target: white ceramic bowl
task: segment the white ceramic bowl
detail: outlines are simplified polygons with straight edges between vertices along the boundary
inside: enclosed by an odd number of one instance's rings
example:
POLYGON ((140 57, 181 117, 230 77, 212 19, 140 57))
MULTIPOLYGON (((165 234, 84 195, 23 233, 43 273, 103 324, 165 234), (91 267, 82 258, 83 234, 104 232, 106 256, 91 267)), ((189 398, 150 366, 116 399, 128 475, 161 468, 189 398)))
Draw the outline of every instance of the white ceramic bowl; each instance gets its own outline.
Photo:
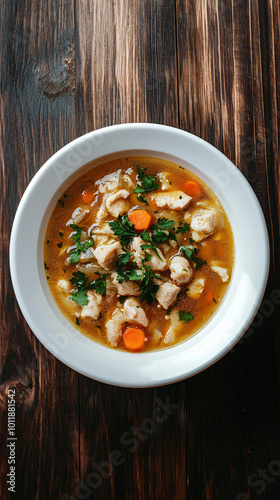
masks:
POLYGON ((262 299, 267 280, 269 265, 269 245, 265 220, 256 196, 245 178, 231 162, 219 151, 201 139, 186 132, 166 126, 150 124, 124 124, 97 130, 74 140, 51 157, 35 176, 24 193, 16 214, 11 235, 10 254, 10 265, 13 284, 19 305, 28 324, 42 344, 57 358, 78 372, 102 382, 125 387, 140 387, 157 386, 179 381, 203 370, 222 357, 237 342, 253 320, 262 299), (56 202, 69 185, 86 170, 85 164, 93 160, 99 165, 108 159, 132 155, 153 156, 170 160, 191 170, 206 182, 219 198, 228 216, 233 231, 235 247, 235 263, 229 288, 219 308, 210 321, 192 338, 173 347, 153 352, 141 353, 130 353, 108 348, 91 341, 72 326, 61 313, 51 295, 46 281, 43 263, 43 242, 48 221, 56 202))

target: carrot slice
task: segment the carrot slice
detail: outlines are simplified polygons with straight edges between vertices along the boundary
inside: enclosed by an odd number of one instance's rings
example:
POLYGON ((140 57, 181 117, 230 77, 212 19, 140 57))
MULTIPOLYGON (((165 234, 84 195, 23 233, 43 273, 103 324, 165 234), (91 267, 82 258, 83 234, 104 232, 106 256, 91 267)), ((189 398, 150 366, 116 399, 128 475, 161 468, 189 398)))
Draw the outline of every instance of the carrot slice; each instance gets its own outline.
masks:
POLYGON ((138 328, 129 327, 124 333, 123 335, 123 339, 125 347, 130 350, 133 351, 141 349, 144 345, 145 341, 145 335, 144 331, 138 328))
POLYGON ((192 181, 187 181, 184 185, 183 190, 188 196, 195 197, 201 197, 201 191, 199 186, 196 182, 192 181))
POLYGON ((214 293, 210 290, 206 290, 204 294, 203 300, 204 304, 209 304, 213 302, 214 298, 214 293))
POLYGON ((150 225, 152 220, 152 216, 145 210, 141 209, 137 210, 135 210, 129 213, 128 217, 130 222, 134 224, 135 230, 140 231, 146 230, 148 229, 150 225))
POLYGON ((94 196, 94 192, 88 190, 84 190, 82 194, 82 198, 84 203, 90 203, 92 200, 94 196))

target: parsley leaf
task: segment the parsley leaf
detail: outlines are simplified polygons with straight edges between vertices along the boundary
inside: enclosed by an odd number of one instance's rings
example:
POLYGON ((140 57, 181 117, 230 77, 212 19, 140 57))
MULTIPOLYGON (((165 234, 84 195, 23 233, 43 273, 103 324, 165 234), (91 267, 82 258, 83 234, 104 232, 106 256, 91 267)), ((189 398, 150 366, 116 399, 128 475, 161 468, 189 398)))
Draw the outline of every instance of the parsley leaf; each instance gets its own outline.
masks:
POLYGON ((150 205, 149 204, 145 197, 140 195, 137 196, 138 201, 145 203, 146 205, 150 205))
POLYGON ((158 228, 154 225, 152 225, 151 228, 153 231, 153 238, 157 243, 161 243, 165 242, 169 240, 169 235, 167 231, 164 231, 158 228))
POLYGON ((196 266, 196 270, 198 270, 203 266, 201 265, 206 265, 207 263, 207 262, 202 260, 201 258, 196 258, 196 257, 192 260, 194 260, 196 266))
POLYGON ((119 257, 118 266, 122 266, 126 265, 129 261, 130 260, 130 256, 134 255, 133 254, 129 252, 128 253, 124 253, 119 255, 119 257))
POLYGON ((82 306, 88 304, 87 291, 94 289, 98 293, 105 297, 106 293, 106 275, 103 275, 95 280, 87 283, 87 276, 83 273, 78 271, 73 273, 73 277, 70 280, 73 284, 77 290, 72 293, 71 299, 75 301, 82 306))
POLYGON ((174 224, 174 221, 166 219, 167 218, 159 218, 157 221, 157 226, 162 229, 167 230, 172 228, 174 224))
POLYGON ((155 295, 159 289, 159 285, 157 285, 154 283, 152 278, 161 279, 161 277, 157 275, 152 272, 150 266, 144 266, 142 269, 144 274, 140 285, 140 290, 139 297, 141 301, 145 300, 149 306, 150 306, 155 299, 155 295))
POLYGON ((129 244, 132 239, 139 234, 135 231, 134 226, 129 220, 127 214, 123 214, 118 217, 118 222, 110 222, 108 223, 111 229, 113 230, 114 234, 118 236, 120 240, 123 250, 125 245, 129 244))
POLYGON ((194 317, 191 313, 180 310, 179 313, 179 320, 183 321, 187 324, 190 320, 194 319, 194 317))
POLYGON ((198 249, 196 248, 191 249, 184 246, 183 247, 182 245, 181 250, 186 258, 189 260, 194 262, 196 267, 196 270, 198 270, 203 266, 201 265, 205 265, 208 263, 200 258, 195 257, 198 251, 198 249))
POLYGON ((150 249, 154 251, 161 261, 163 260, 160 256, 158 252, 157 248, 151 237, 149 236, 145 230, 143 230, 140 236, 143 240, 148 242, 149 244, 140 245, 142 250, 150 249))
POLYGON ((191 249, 188 248, 184 246, 183 247, 182 245, 181 250, 186 258, 189 260, 193 260, 194 258, 194 254, 198 251, 197 250, 198 249, 191 249), (195 250, 196 250, 196 251, 195 253, 195 250))
POLYGON ((70 280, 71 283, 79 290, 83 289, 87 280, 85 274, 79 271, 73 273, 73 277, 70 280))
POLYGON ((90 283, 87 287, 88 290, 94 289, 96 292, 97 293, 103 296, 107 295, 106 294, 106 275, 102 275, 102 276, 91 282, 90 283))
POLYGON ((150 192, 156 190, 159 186, 159 185, 156 180, 153 176, 147 176, 144 171, 141 167, 138 167, 138 175, 141 181, 141 184, 137 184, 137 186, 135 190, 134 191, 135 194, 141 193, 145 193, 150 192))
POLYGON ((88 299, 86 294, 86 290, 82 289, 83 290, 74 291, 72 294, 71 299, 76 302, 80 305, 83 306, 88 304, 88 299))
POLYGON ((89 247, 93 246, 93 239, 91 238, 83 243, 80 242, 81 234, 83 230, 83 229, 75 224, 71 224, 70 227, 75 230, 74 234, 72 236, 76 246, 76 248, 70 252, 71 264, 75 264, 79 261, 80 253, 85 252, 89 247))
POLYGON ((134 269, 133 269, 129 271, 124 271, 120 269, 116 269, 117 276, 118 274, 117 280, 119 283, 123 283, 125 280, 136 281, 140 281, 142 278, 142 272, 138 270, 134 269))
POLYGON ((182 225, 180 225, 177 227, 176 234, 182 233, 181 234, 187 233, 185 232, 190 231, 190 227, 189 224, 185 223, 182 225))

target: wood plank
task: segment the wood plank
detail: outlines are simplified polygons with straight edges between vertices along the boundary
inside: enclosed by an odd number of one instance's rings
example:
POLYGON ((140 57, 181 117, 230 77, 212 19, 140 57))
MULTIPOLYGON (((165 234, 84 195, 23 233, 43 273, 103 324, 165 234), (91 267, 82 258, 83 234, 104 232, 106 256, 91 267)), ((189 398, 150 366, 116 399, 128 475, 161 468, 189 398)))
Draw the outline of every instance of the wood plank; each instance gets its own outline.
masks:
MULTIPOLYGON (((279 193, 276 200, 274 185, 279 187, 279 166, 274 170, 271 163, 272 156, 278 164, 275 114, 276 93, 275 62, 279 56, 279 49, 271 38, 273 34, 273 23, 279 26, 279 9, 267 9, 267 3, 241 0, 227 1, 177 2, 178 22, 179 96, 179 118, 184 128, 206 139, 225 153, 241 170, 248 179, 260 200, 272 237, 272 220, 277 224, 276 235, 279 243, 279 220, 276 214, 279 207, 279 193), (266 137, 271 111, 274 118, 270 139, 266 137), (268 91, 267 84, 269 80, 272 89, 268 91), (270 79, 266 77, 270 65, 270 79), (272 42, 267 47, 267 38, 272 42), (271 50, 275 58, 271 61, 271 50), (271 19, 267 28, 266 20, 271 19)), ((189 498, 227 498, 232 496, 239 499, 254 498, 257 490, 251 475, 269 464, 277 455, 279 448, 279 417, 277 379, 277 363, 280 351, 275 352, 274 341, 279 330, 279 320, 275 312, 263 322, 256 321, 253 328, 253 335, 242 341, 234 351, 210 369, 187 382, 187 457, 189 480, 189 498)), ((277 481, 265 485, 270 498, 277 495, 277 481)), ((265 297, 271 302, 271 295, 276 285, 275 279, 271 279, 265 297)))
MULTIPOLYGON (((177 95, 175 17, 174 3, 170 1, 138 1, 122 0, 118 2, 98 0, 79 2, 76 7, 76 16, 78 57, 76 61, 76 127, 77 135, 102 126, 133 121, 152 121, 177 126, 177 95)), ((168 498, 184 499, 186 495, 184 421, 184 398, 182 384, 158 389, 134 390, 116 388, 99 384, 81 377, 80 385, 81 451, 81 480, 88 485, 93 498, 127 499, 136 498, 140 500, 168 498), (164 403, 168 397, 172 404, 179 405, 165 421, 156 423, 149 436, 149 422, 158 406, 157 397, 164 403), (114 465, 111 458, 112 473, 110 477, 102 477, 102 472, 96 468, 103 462, 108 460, 113 450, 120 452, 120 465, 114 465), (134 442, 132 437, 136 432, 140 433, 134 442)))
POLYGON ((2 450, 0 468, 2 498, 9 498, 7 488, 7 395, 10 387, 16 390, 16 498, 36 499, 59 498, 66 489, 71 489, 78 470, 79 449, 77 397, 71 395, 77 393, 77 375, 59 362, 42 347, 26 324, 17 306, 8 275, 8 258, 9 234, 17 205, 29 181, 40 167, 55 151, 74 138, 74 110, 72 94, 74 86, 73 42, 74 22, 74 2, 34 1, 28 0, 23 3, 1 1, 1 69, 2 73, 0 102, 1 116, 1 141, 0 145, 1 165, 1 214, 3 241, 3 263, 1 267, 2 322, 1 343, 1 362, 0 423, 2 431, 2 450))

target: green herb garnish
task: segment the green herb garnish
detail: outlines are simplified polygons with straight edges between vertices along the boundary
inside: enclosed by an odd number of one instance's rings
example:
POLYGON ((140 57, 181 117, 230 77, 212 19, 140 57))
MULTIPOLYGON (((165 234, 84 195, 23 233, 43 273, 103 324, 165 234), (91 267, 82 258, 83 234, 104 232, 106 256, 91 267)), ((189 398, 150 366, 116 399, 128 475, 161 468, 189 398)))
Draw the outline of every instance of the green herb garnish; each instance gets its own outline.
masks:
POLYGON ((158 275, 154 274, 151 270, 150 266, 143 266, 142 270, 143 272, 143 277, 140 286, 140 292, 139 297, 141 301, 145 300, 149 306, 150 306, 155 299, 155 295, 159 289, 159 285, 156 285, 153 280, 153 278, 160 279, 162 278, 158 275))
POLYGON ((134 226, 129 220, 127 214, 123 214, 118 217, 118 222, 110 222, 108 223, 111 229, 113 230, 114 234, 118 236, 121 243, 123 250, 125 245, 129 244, 132 239, 139 234, 135 231, 134 226))
POLYGON ((135 190, 134 191, 135 194, 141 193, 141 194, 149 192, 156 190, 159 186, 159 185, 154 177, 146 175, 144 170, 140 167, 138 167, 138 175, 141 181, 141 184, 137 184, 137 186, 135 190))
POLYGON ((187 312, 181 310, 180 312, 179 310, 179 318, 182 322, 183 321, 187 324, 190 320, 194 319, 194 317, 191 313, 187 312))
POLYGON ((81 234, 83 230, 83 229, 75 224, 71 224, 70 227, 75 230, 74 234, 72 236, 75 243, 76 247, 74 250, 70 252, 71 264, 75 264, 79 261, 80 255, 81 253, 86 251, 87 249, 93 245, 93 239, 91 238, 83 243, 80 242, 81 234))
POLYGON ((157 226, 162 229, 167 230, 171 229, 173 227, 174 223, 174 221, 173 220, 169 220, 166 218, 159 218, 157 221, 157 226))
POLYGON ((80 324, 78 317, 76 317, 75 322, 77 325, 81 325, 80 324))
POLYGON ((145 244, 141 245, 141 249, 143 250, 150 249, 155 252, 158 257, 162 262, 163 260, 159 254, 156 246, 153 240, 152 239, 145 230, 143 230, 140 236, 143 240, 148 242, 148 244, 145 244))
POLYGON ((57 247, 60 248, 62 247, 62 242, 61 242, 57 244, 57 247))
POLYGON ((133 256, 133 253, 127 252, 129 253, 124 253, 119 255, 119 259, 118 264, 119 267, 126 265, 129 261, 131 256, 133 256))
POLYGON ((196 270, 198 270, 203 266, 201 265, 205 265, 208 263, 200 258, 195 257, 198 251, 198 249, 196 248, 191 249, 184 246, 183 247, 182 245, 181 250, 186 258, 189 260, 194 262, 196 267, 196 270))
POLYGON ((62 237, 63 237, 63 232, 59 231, 59 236, 62 237))
POLYGON ((49 268, 46 263, 45 261, 44 263, 44 267, 46 270, 49 269, 49 268))
POLYGON ((177 227, 176 234, 182 233, 181 234, 187 233, 185 232, 190 231, 190 227, 189 224, 185 223, 182 225, 180 225, 177 227))
POLYGON ((90 282, 88 282, 87 278, 84 273, 78 271, 73 273, 73 276, 70 280, 74 285, 76 289, 72 294, 71 299, 75 301, 82 306, 88 304, 87 291, 90 290, 94 290, 103 296, 107 295, 106 294, 106 279, 107 275, 103 275, 95 280, 90 282))
POLYGON ((150 205, 149 204, 145 197, 140 195, 137 196, 138 201, 145 203, 146 205, 150 205))

